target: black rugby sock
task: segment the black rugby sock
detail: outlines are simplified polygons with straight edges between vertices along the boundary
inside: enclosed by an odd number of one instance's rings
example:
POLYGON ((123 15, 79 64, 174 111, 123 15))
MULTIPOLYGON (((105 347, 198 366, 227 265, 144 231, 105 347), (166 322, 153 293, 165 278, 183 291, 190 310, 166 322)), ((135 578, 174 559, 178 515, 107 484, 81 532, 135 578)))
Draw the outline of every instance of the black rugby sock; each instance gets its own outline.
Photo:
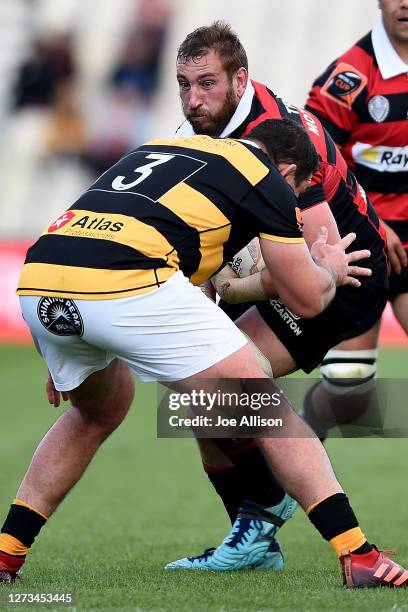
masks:
POLYGON ((310 509, 306 511, 310 520, 325 540, 329 541, 339 556, 345 551, 348 550, 354 554, 365 554, 374 549, 367 541, 359 526, 358 521, 350 504, 347 496, 343 493, 337 493, 326 498, 316 504, 312 505, 310 509))
MULTIPOLYGON (((47 519, 32 508, 20 503, 13 503, 11 507, 1 530, 1 534, 7 534, 19 542, 28 549, 32 546, 35 538, 45 523, 47 519)), ((0 547, 3 552, 11 554, 15 554, 14 550, 8 546, 4 545, 0 547)))
POLYGON ((285 494, 285 492, 273 475, 262 453, 255 443, 253 439, 242 439, 238 440, 226 439, 215 439, 214 442, 228 457, 238 470, 240 475, 239 483, 242 496, 242 500, 249 500, 266 507, 271 507, 281 502, 285 494))
POLYGON ((214 488, 220 497, 233 525, 244 499, 241 489, 241 477, 239 471, 234 467, 225 469, 217 470, 204 466, 207 475, 214 488))
POLYGON ((8 570, 14 573, 18 571, 23 564, 31 546, 47 519, 32 508, 19 500, 14 500, 1 530, 0 537, 0 571, 8 570))

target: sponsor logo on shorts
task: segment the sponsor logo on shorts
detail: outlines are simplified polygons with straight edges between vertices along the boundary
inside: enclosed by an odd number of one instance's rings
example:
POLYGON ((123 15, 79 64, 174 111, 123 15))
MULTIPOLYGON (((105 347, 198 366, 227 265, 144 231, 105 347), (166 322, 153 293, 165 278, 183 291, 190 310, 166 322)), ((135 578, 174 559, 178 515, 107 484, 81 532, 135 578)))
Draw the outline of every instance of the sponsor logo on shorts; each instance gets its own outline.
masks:
POLYGON ((297 322, 300 318, 299 316, 292 313, 280 299, 271 299, 270 303, 274 310, 278 313, 281 318, 296 336, 300 336, 303 332, 299 326, 297 322))
POLYGON ((336 66, 323 86, 321 90, 323 94, 329 97, 341 105, 351 109, 352 105, 354 101, 365 86, 367 82, 367 77, 352 66, 342 62, 336 66))
POLYGON ((75 213, 73 211, 69 211, 61 215, 52 225, 51 224, 46 232, 51 233, 58 230, 65 225, 75 217, 75 213))
POLYGON ((41 323, 49 332, 59 336, 68 336, 75 335, 82 336, 84 330, 82 317, 76 305, 72 300, 64 298, 48 297, 44 297, 40 299, 37 309, 38 316, 41 323))

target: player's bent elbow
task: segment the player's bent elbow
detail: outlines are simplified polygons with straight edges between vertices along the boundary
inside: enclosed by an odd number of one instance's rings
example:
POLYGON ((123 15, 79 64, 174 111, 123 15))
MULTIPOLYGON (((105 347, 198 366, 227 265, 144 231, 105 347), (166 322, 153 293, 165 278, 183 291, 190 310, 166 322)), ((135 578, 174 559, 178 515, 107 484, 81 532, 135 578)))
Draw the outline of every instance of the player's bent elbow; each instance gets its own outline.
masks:
POLYGON ((284 302, 292 312, 298 316, 305 319, 312 318, 318 315, 327 307, 328 303, 322 296, 317 296, 313 297, 309 296, 302 296, 297 299, 288 299, 284 302))
POLYGON ((303 318, 312 318, 324 311, 333 299, 336 292, 336 287, 332 279, 324 278, 313 279, 316 281, 307 285, 299 283, 296 289, 292 294, 294 300, 297 304, 293 304, 293 308, 287 303, 288 307, 294 312, 303 318))
POLYGON ((325 309, 326 305, 321 301, 312 305, 305 305, 301 310, 299 314, 302 318, 309 319, 307 318, 312 318, 318 315, 325 309))
POLYGON ((309 301, 305 304, 305 314, 301 315, 304 318, 312 318, 318 315, 324 311, 328 306, 331 302, 335 296, 336 290, 334 284, 329 290, 321 294, 316 296, 313 300, 309 301))
POLYGON ((320 314, 321 310, 314 306, 306 305, 297 305, 296 307, 290 306, 289 307, 289 308, 293 313, 302 318, 307 319, 312 318, 320 314))

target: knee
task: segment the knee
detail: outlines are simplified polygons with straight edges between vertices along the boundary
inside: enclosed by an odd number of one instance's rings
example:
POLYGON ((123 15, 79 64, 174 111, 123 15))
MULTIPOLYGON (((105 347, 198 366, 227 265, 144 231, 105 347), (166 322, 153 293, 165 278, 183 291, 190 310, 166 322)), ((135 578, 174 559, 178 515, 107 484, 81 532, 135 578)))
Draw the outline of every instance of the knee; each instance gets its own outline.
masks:
POLYGON ((83 388, 69 395, 73 406, 83 420, 84 426, 94 430, 104 439, 120 425, 129 411, 134 395, 134 379, 128 367, 117 359, 105 371, 92 375, 93 379, 88 381, 83 388))
POLYGON ((343 394, 354 389, 357 391, 363 384, 366 390, 370 386, 370 382, 376 377, 377 361, 378 349, 370 349, 368 350, 361 350, 347 351, 333 350, 328 352, 321 366, 321 374, 323 381, 323 385, 327 391, 336 394, 343 394))
POLYGON ((303 405, 303 416, 321 440, 325 439, 330 428, 336 425, 348 424, 355 421, 375 407, 375 382, 377 349, 365 350, 345 351, 335 350, 329 351, 321 365, 321 373, 322 379, 310 388, 305 397, 303 405))

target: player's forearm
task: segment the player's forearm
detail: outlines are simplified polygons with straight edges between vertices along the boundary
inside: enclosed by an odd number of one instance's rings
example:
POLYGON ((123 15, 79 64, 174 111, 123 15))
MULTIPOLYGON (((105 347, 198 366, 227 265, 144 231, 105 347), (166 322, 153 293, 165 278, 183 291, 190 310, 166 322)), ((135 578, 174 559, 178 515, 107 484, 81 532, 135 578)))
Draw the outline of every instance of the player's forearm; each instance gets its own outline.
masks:
POLYGON ((217 294, 226 302, 232 304, 264 300, 269 297, 264 288, 261 277, 261 271, 254 274, 243 278, 238 277, 234 278, 215 279, 217 294))
POLYGON ((301 274, 291 274, 291 282, 285 283, 278 289, 280 297, 292 312, 304 318, 311 318, 321 313, 329 304, 335 296, 336 288, 335 282, 329 272, 322 267, 311 262, 313 264, 302 270, 301 274))
POLYGON ((314 295, 315 297, 313 305, 313 312, 310 316, 312 317, 317 315, 327 308, 327 307, 334 298, 336 291, 336 285, 333 276, 324 268, 316 264, 312 279, 311 278, 310 296, 314 295))
POLYGON ((324 252, 319 254, 323 264, 314 261, 305 242, 295 243, 283 243, 266 239, 261 239, 260 243, 266 267, 272 278, 275 291, 290 310, 301 317, 310 318, 316 316, 328 305, 335 295, 335 284, 333 274, 324 267, 324 252))
MULTIPOLYGON (((335 286, 332 276, 322 267, 311 262, 307 272, 302 270, 297 280, 288 287, 283 287, 281 297, 291 310, 303 317, 312 317, 324 310, 333 298, 335 293, 335 286)), ((221 299, 228 303, 233 304, 255 301, 259 301, 278 296, 278 291, 267 269, 249 276, 242 278, 237 277, 228 265, 213 278, 212 282, 221 299)))

